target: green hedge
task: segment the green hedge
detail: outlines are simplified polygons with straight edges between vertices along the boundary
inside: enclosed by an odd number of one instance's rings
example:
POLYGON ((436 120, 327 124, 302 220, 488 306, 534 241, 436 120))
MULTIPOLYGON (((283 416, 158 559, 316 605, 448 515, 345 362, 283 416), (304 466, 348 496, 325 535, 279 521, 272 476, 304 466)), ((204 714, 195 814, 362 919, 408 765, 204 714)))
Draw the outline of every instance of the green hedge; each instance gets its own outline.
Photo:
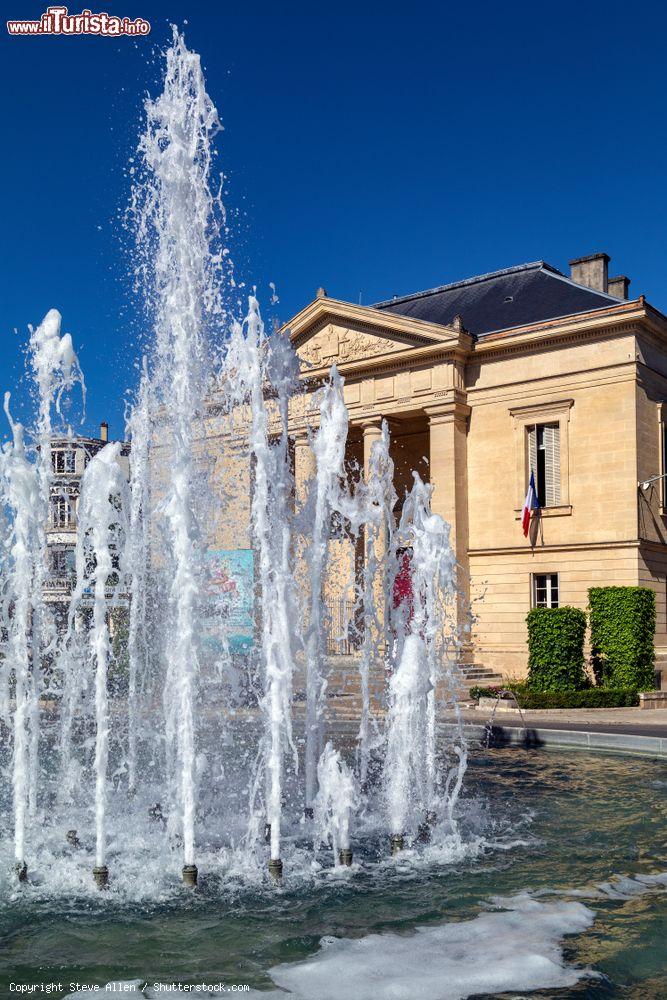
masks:
MULTIPOLYGON (((518 685, 512 687, 521 709, 557 709, 633 707, 639 705, 639 691, 633 688, 604 688, 594 687, 579 691, 533 691, 524 685, 518 685)), ((499 688, 470 687, 471 698, 489 697, 496 698, 499 688)))
POLYGON ((586 687, 589 683, 585 674, 583 649, 587 622, 585 613, 580 609, 566 606, 557 608, 533 608, 526 618, 528 629, 529 661, 528 687, 537 691, 576 691, 586 687))
POLYGON ((654 636, 656 620, 655 593, 650 588, 611 586, 589 589, 592 663, 597 682, 620 687, 634 686, 640 689, 651 689, 655 686, 654 663, 654 636))

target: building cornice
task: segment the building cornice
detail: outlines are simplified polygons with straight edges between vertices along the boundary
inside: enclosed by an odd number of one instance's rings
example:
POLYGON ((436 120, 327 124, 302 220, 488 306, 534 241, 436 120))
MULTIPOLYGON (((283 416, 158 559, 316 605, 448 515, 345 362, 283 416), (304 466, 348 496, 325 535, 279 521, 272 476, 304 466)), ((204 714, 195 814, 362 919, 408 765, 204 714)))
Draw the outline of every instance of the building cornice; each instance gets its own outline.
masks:
POLYGON ((643 296, 636 300, 617 304, 607 308, 509 330, 486 336, 473 345, 472 356, 481 361, 489 361, 500 357, 532 351, 536 348, 544 350, 570 343, 574 343, 601 338, 606 339, 635 333, 642 324, 658 329, 658 318, 662 319, 662 338, 667 337, 667 322, 656 310, 651 310, 655 315, 650 318, 643 296))
POLYGON ((290 339, 297 348, 310 336, 328 322, 339 320, 347 320, 355 324, 355 328, 367 327, 367 332, 378 335, 382 330, 408 342, 407 346, 426 343, 455 343, 464 332, 453 326, 442 325, 386 312, 367 306, 358 305, 326 297, 313 300, 288 323, 282 327, 282 332, 289 331, 290 339))

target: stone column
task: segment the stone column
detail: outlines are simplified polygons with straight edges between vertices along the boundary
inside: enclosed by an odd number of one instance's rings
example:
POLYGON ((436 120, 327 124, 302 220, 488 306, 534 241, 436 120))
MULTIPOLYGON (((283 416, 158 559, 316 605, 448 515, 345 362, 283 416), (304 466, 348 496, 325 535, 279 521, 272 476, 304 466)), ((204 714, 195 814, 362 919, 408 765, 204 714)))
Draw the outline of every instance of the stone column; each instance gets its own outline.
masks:
MULTIPOLYGON (((293 434, 294 450, 295 505, 297 511, 302 510, 308 496, 309 485, 315 475, 316 467, 315 456, 306 429, 301 429, 293 434)), ((297 587, 298 612, 301 616, 300 628, 305 632, 309 621, 309 605, 310 597, 309 574, 306 556, 308 541, 307 530, 306 535, 297 542, 294 553, 294 570, 297 587)), ((294 689, 305 693, 306 685, 306 669, 303 657, 298 655, 294 683, 294 689)))
POLYGON ((363 449, 364 479, 368 481, 371 451, 373 444, 381 439, 382 435, 382 422, 381 418, 376 418, 363 421, 361 426, 363 430, 363 449))
POLYGON ((459 597, 456 603, 455 620, 466 656, 469 652, 469 605, 470 597, 468 549, 469 543, 467 462, 467 430, 470 407, 457 395, 442 404, 425 407, 429 422, 430 444, 430 480, 433 487, 432 510, 443 517, 451 526, 451 541, 457 560, 457 586, 459 597))
POLYGON ((314 477, 316 469, 315 457, 306 429, 294 433, 294 460, 295 492, 297 507, 302 505, 307 497, 308 483, 314 477))
MULTIPOLYGON (((382 418, 374 418, 362 422, 363 438, 363 461, 364 479, 368 481, 370 469, 370 461, 373 444, 382 438, 382 418)), ((384 629, 385 611, 385 596, 383 592, 383 585, 382 574, 377 574, 374 589, 374 601, 377 609, 378 621, 381 633, 384 629)), ((387 532, 385 524, 381 530, 375 542, 374 551, 377 562, 380 567, 387 551, 387 532)), ((380 642, 380 637, 376 635, 375 640, 379 651, 383 651, 384 642, 380 642)), ((364 541, 364 550, 366 553, 366 545, 364 541)))

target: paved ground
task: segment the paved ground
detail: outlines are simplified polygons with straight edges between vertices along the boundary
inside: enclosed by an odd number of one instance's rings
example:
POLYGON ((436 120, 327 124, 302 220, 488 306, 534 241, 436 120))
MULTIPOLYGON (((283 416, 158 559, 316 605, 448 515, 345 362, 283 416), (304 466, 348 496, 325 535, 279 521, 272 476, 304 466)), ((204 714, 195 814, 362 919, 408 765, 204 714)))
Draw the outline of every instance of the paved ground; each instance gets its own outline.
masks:
MULTIPOLYGON (((562 730, 597 733, 611 733, 631 735, 652 736, 667 738, 667 709, 643 710, 636 708, 620 708, 616 709, 536 710, 524 712, 523 721, 518 711, 497 711, 494 718, 494 726, 506 728, 521 728, 524 724, 529 728, 562 730)), ((486 710, 466 709, 462 712, 465 723, 483 725, 489 721, 492 712, 486 710)))

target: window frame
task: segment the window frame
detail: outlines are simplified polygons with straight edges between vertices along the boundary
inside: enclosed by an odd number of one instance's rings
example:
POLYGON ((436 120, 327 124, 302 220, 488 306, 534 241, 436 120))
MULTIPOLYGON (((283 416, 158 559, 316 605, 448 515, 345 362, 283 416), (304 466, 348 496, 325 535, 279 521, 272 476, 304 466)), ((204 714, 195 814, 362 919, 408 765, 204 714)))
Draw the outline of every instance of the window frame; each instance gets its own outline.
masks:
POLYGON ((57 529, 62 528, 69 528, 75 525, 76 521, 75 503, 73 502, 73 498, 62 493, 56 493, 51 495, 50 502, 50 515, 49 520, 52 527, 57 529), (66 515, 63 519, 59 510, 64 510, 66 515), (58 510, 58 517, 53 516, 58 510))
POLYGON ((561 586, 558 572, 540 572, 538 573, 531 573, 530 591, 531 595, 531 609, 541 607, 552 608, 556 608, 560 607, 561 586), (537 602, 537 584, 538 578, 543 578, 548 582, 545 588, 548 596, 547 599, 550 603, 542 604, 537 602), (556 603, 554 604, 552 600, 552 591, 554 578, 555 579, 556 603))
MULTIPOLYGON (((658 441, 659 463, 659 475, 663 478, 667 473, 667 402, 658 403, 658 441)), ((660 489, 659 495, 660 513, 663 516, 667 516, 667 479, 661 478, 659 483, 660 489)))
POLYGON ((560 467, 560 501, 558 505, 541 508, 541 517, 572 515, 569 488, 569 427, 571 410, 574 404, 573 398, 508 409, 513 426, 515 453, 515 519, 520 521, 530 476, 529 429, 537 425, 559 425, 560 467))
POLYGON ((76 453, 74 448, 63 448, 60 447, 52 449, 51 453, 52 457, 52 472, 56 475, 73 475, 76 471, 76 453), (58 468, 60 459, 62 462, 62 468, 58 468))

